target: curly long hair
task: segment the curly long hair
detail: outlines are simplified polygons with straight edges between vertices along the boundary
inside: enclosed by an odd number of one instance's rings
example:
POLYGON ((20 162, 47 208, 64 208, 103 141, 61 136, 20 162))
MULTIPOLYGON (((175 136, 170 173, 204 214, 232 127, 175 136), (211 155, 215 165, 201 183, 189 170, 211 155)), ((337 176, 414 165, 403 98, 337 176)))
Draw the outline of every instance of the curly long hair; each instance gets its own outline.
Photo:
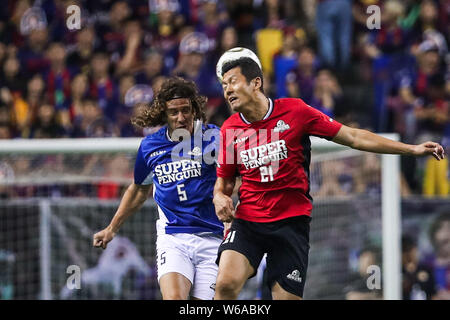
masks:
POLYGON ((199 94, 197 87, 193 81, 188 80, 178 77, 172 77, 164 81, 164 82, 156 95, 150 105, 145 105, 141 107, 139 114, 131 119, 132 124, 142 128, 163 125, 167 124, 166 110, 167 102, 177 98, 186 98, 190 100, 194 115, 194 120, 199 120, 206 121, 205 109, 207 98, 199 94))

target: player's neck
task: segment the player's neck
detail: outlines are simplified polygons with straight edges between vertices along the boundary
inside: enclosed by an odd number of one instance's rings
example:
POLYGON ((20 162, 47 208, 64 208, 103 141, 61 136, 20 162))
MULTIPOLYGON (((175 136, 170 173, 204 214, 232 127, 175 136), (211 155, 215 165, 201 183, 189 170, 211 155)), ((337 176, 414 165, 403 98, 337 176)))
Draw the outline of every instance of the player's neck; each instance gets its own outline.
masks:
POLYGON ((257 121, 262 120, 267 113, 269 109, 270 103, 268 98, 262 93, 258 94, 255 100, 245 106, 241 112, 241 113, 245 118, 248 121, 252 123, 257 121))

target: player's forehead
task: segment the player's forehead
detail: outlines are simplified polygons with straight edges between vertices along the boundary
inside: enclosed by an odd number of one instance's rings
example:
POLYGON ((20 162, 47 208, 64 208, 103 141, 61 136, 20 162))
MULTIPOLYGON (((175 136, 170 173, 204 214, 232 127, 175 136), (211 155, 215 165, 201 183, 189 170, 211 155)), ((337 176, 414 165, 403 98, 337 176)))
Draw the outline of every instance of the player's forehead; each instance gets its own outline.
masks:
POLYGON ((181 109, 186 107, 190 107, 191 106, 191 102, 189 98, 178 98, 174 99, 167 101, 166 106, 167 110, 177 109, 181 109))
POLYGON ((242 73, 240 65, 235 67, 227 71, 223 76, 223 83, 227 83, 234 79, 239 80, 243 78, 244 79, 245 79, 244 75, 242 73))

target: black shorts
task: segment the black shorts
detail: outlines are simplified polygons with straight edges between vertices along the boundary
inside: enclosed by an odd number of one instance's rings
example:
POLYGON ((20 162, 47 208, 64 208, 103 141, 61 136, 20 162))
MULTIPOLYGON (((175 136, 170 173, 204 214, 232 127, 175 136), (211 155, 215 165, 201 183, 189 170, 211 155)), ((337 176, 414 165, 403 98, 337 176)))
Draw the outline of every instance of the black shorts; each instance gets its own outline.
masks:
POLYGON ((267 252, 267 268, 266 266, 268 284, 271 288, 276 281, 285 290, 295 295, 302 297, 305 283, 308 263, 309 243, 309 234, 311 217, 303 215, 272 222, 266 223, 251 222, 240 219, 233 220, 231 227, 226 237, 220 245, 217 258, 216 263, 219 264, 221 253, 225 250, 234 250, 246 256, 255 271, 255 272, 250 278, 254 276, 263 257, 267 252))

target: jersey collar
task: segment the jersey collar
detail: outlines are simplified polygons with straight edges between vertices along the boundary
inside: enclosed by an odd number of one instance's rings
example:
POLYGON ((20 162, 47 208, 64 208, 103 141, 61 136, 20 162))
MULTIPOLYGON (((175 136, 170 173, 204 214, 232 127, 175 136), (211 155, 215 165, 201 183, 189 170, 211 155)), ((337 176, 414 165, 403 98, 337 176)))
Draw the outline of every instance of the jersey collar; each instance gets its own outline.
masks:
MULTIPOLYGON (((272 99, 268 98, 269 103, 269 107, 267 112, 263 118, 262 120, 267 120, 265 119, 269 118, 273 111, 273 103, 272 99)), ((245 119, 244 115, 241 113, 239 113, 240 116, 242 121, 247 124, 252 124, 246 119, 245 119)))

